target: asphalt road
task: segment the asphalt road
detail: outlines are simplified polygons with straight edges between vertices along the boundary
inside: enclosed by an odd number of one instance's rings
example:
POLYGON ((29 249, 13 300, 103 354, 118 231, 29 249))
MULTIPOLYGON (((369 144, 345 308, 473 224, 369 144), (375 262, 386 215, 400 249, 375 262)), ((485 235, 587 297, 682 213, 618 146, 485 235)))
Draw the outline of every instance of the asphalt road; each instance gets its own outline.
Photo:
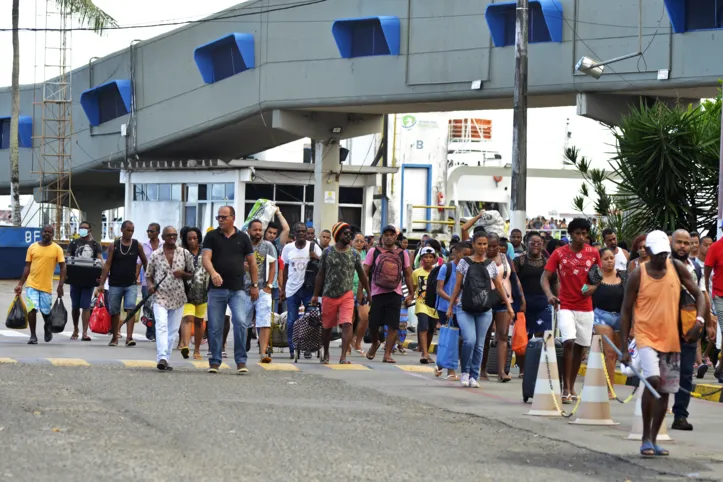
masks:
MULTIPOLYGON (((70 368, 28 364, 0 365, 0 440, 3 452, 0 458, 0 478, 19 481, 133 480, 142 481, 185 480, 223 481, 228 480, 280 481, 301 480, 523 480, 676 480, 681 478, 639 465, 636 461, 554 439, 494 419, 494 411, 488 417, 459 413, 401 396, 396 396, 312 372, 277 372, 254 370, 249 376, 237 376, 232 371, 213 376, 199 370, 180 369, 168 374, 149 369, 123 369, 101 366, 70 368)), ((391 387, 396 376, 415 381, 401 372, 380 372, 376 379, 391 387)), ((352 374, 329 370, 336 376, 352 374)))

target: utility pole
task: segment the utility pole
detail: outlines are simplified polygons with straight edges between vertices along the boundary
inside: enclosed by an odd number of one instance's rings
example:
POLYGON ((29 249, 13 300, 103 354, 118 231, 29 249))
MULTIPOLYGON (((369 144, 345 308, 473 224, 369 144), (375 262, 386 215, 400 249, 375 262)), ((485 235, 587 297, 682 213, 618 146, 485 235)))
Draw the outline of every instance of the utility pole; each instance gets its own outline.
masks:
POLYGON ((526 200, 527 178, 527 98, 528 76, 528 39, 529 21, 528 0, 517 0, 516 13, 515 62, 515 77, 513 107, 514 111, 513 120, 512 172, 511 181, 511 206, 510 229, 519 229, 524 233, 526 229, 526 200))

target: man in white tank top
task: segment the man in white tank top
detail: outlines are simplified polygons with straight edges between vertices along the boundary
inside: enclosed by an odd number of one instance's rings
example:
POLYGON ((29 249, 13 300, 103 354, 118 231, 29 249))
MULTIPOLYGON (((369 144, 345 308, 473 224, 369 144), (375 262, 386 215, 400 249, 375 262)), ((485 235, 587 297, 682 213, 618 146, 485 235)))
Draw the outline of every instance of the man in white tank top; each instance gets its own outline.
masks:
POLYGON ((629 258, 629 253, 625 250, 618 247, 617 236, 614 230, 610 228, 605 228, 602 233, 605 246, 612 250, 615 255, 615 267, 617 270, 626 271, 629 258))

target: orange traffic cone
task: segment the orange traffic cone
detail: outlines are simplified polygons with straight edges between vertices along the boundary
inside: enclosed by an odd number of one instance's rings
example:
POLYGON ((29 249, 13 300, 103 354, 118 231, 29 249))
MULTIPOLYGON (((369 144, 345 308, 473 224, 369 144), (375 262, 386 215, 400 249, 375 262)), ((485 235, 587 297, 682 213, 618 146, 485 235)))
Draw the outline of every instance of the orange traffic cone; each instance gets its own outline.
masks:
MULTIPOLYGON (((636 393, 636 402, 634 414, 634 418, 631 432, 626 439, 630 440, 642 440, 643 425, 642 414, 642 394, 645 389, 645 387, 641 384, 636 393)), ((663 421, 657 437, 657 441, 669 441, 673 440, 668 433, 665 421, 663 421)))
POLYGON ((584 381, 579 410, 577 412, 578 418, 570 423, 584 425, 618 425, 611 419, 607 385, 603 364, 604 362, 601 347, 602 338, 598 335, 594 335, 593 337, 587 364, 587 369, 584 381))
POLYGON ((560 406, 562 406, 561 391, 554 339, 551 331, 546 331, 543 336, 544 344, 540 357, 531 410, 526 414, 536 416, 561 416, 560 406))

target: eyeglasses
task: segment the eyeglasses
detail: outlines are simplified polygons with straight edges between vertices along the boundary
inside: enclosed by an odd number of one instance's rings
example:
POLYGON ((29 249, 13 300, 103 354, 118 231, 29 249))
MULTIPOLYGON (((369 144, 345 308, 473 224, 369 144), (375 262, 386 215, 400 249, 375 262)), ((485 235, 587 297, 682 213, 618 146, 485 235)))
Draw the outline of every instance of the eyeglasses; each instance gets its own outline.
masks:
POLYGON ((216 218, 217 221, 221 221, 225 220, 231 216, 223 215, 217 215, 216 218))

